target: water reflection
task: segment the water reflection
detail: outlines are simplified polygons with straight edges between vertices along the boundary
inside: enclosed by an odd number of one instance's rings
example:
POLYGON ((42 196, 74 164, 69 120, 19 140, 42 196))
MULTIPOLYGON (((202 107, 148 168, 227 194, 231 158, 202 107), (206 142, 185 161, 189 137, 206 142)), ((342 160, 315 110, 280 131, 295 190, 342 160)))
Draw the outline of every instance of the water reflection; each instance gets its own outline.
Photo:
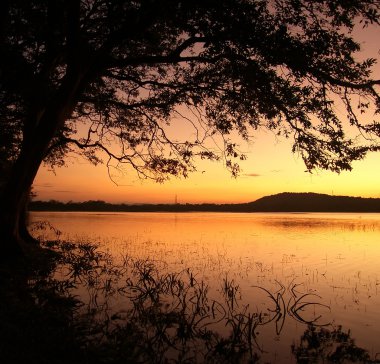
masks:
POLYGON ((41 276, 32 282, 32 286, 40 288, 36 297, 47 295, 40 287, 48 287, 50 297, 54 288, 58 296, 75 297, 79 291, 82 305, 77 304, 73 310, 75 326, 79 329, 76 334, 81 342, 86 343, 89 359, 96 358, 97 362, 182 363, 268 363, 263 345, 263 329, 275 330, 276 335, 281 335, 286 319, 299 323, 304 331, 300 338, 283 352, 277 362, 313 363, 320 362, 376 362, 365 349, 356 346, 350 334, 326 321, 329 308, 316 293, 303 293, 300 285, 295 283, 286 288, 279 281, 277 291, 272 292, 262 287, 254 287, 258 294, 264 294, 267 299, 266 308, 262 311, 257 311, 252 304, 244 304, 243 293, 235 281, 226 277, 220 282, 219 299, 210 298, 209 285, 196 278, 190 269, 174 273, 161 273, 150 260, 135 260, 127 256, 121 264, 116 264, 108 253, 103 252, 91 244, 75 244, 58 241, 46 244, 59 253, 55 272, 46 276, 41 276))
MULTIPOLYGON (((363 216, 352 214, 189 214, 130 214, 103 215, 78 213, 34 214, 34 218, 47 220, 64 232, 62 238, 67 240, 99 242, 103 251, 108 251, 119 263, 126 255, 136 260, 147 260, 154 263, 160 273, 180 272, 190 268, 196 280, 207 283, 209 299, 218 301, 222 292, 221 283, 226 277, 240 288, 237 293, 239 308, 250 306, 250 313, 259 312, 268 319, 276 317, 269 325, 259 325, 258 344, 262 360, 270 362, 294 362, 294 356, 289 348, 293 344, 298 342, 306 328, 289 315, 281 300, 278 301, 282 311, 276 310, 277 306, 268 292, 277 300, 277 292, 282 289, 278 282, 283 286, 283 297, 286 308, 292 296, 291 290, 292 284, 297 284, 297 295, 307 294, 305 303, 314 297, 323 305, 306 306, 301 317, 308 322, 321 315, 318 324, 333 323, 351 329, 358 345, 369 352, 372 358, 380 349, 380 319, 379 315, 380 299, 378 292, 380 281, 378 266, 380 258, 379 240, 380 236, 380 217, 374 213, 363 216), (287 319, 282 323, 283 314, 278 321, 277 312, 287 312, 287 319)), ((116 306, 119 302, 113 302, 111 306, 116 306)))
POLYGON ((376 353, 375 358, 372 360, 370 354, 364 349, 356 345, 354 340, 351 336, 350 329, 346 332, 339 326, 333 329, 321 328, 310 325, 305 331, 302 336, 298 346, 294 345, 292 347, 292 351, 295 356, 298 363, 317 363, 321 362, 326 363, 379 363, 380 361, 378 357, 380 353, 376 353))

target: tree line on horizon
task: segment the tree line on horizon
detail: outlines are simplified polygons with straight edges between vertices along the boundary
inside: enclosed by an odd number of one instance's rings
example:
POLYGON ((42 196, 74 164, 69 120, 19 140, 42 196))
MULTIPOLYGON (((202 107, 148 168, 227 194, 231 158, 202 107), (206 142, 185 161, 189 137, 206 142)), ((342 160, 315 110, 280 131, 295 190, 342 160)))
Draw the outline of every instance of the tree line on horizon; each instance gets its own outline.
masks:
POLYGON ((67 211, 100 212, 188 212, 192 211, 219 212, 380 212, 380 198, 369 198, 342 196, 332 196, 324 194, 310 193, 281 193, 276 195, 266 196, 255 201, 247 203, 227 204, 202 203, 196 204, 187 203, 185 204, 155 204, 151 203, 137 204, 130 204, 122 203, 118 204, 110 203, 100 200, 92 200, 81 202, 62 202, 54 200, 46 201, 32 201, 29 206, 29 211, 67 211))

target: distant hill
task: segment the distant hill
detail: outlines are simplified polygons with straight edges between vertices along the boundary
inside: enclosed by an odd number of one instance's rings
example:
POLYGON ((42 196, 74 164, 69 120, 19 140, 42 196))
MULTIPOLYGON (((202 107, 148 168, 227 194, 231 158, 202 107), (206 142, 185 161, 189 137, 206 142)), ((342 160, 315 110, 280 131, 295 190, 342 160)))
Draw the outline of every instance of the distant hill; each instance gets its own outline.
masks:
POLYGON ((333 196, 325 194, 309 193, 293 193, 285 192, 261 198, 253 202, 240 204, 143 204, 139 205, 117 204, 113 204, 102 201, 70 202, 66 203, 55 201, 33 201, 30 203, 29 210, 34 211, 83 211, 106 212, 186 212, 194 211, 225 212, 380 212, 380 198, 368 198, 341 196, 333 196))
POLYGON ((273 212, 380 212, 380 198, 367 198, 343 196, 333 196, 325 194, 309 193, 287 193, 287 192, 261 198, 248 204, 251 208, 250 211, 273 212))

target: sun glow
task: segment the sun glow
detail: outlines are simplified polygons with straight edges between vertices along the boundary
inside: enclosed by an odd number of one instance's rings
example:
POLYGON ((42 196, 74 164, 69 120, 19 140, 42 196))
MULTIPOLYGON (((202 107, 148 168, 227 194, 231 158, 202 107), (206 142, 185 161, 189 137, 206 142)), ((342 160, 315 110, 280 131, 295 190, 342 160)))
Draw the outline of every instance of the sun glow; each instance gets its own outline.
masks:
POLYGON ((253 201, 263 196, 283 192, 313 192, 330 194, 369 197, 380 197, 379 183, 380 179, 380 155, 376 153, 369 154, 365 160, 353 163, 353 171, 339 174, 325 171, 316 171, 312 174, 306 172, 301 157, 291 153, 290 141, 277 140, 271 133, 260 133, 255 142, 247 146, 247 160, 241 163, 242 173, 234 179, 221 162, 198 161, 197 165, 198 171, 192 174, 186 179, 172 179, 161 184, 146 180, 140 180, 132 170, 123 175, 110 171, 113 181, 109 177, 106 166, 100 165, 96 167, 78 157, 69 159, 66 167, 57 169, 53 175, 46 167, 41 168, 34 185, 34 190, 37 194, 37 199, 47 200, 52 199, 67 201, 103 200, 116 203, 174 203, 176 195, 179 203, 235 203, 253 201))

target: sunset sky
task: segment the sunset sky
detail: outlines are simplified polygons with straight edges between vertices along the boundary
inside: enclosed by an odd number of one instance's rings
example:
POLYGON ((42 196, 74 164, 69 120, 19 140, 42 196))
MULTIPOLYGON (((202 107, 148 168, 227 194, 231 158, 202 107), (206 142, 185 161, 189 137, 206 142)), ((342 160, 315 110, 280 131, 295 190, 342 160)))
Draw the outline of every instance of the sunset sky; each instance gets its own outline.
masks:
MULTIPOLYGON (((176 196, 179 203, 200 203, 204 202, 229 203, 250 202, 263 196, 283 192, 311 192, 368 197, 380 197, 380 153, 369 154, 366 158, 353 164, 353 171, 340 173, 340 175, 325 171, 316 171, 312 174, 305 172, 305 167, 300 156, 292 154, 290 141, 276 138, 270 132, 262 130, 254 133, 252 142, 248 144, 242 142, 240 149, 246 153, 249 158, 241 164, 242 172, 237 179, 233 179, 222 163, 201 161, 197 164, 198 172, 192 174, 186 179, 173 179, 163 184, 140 180, 133 172, 123 175, 114 175, 117 185, 110 180, 105 165, 94 166, 77 156, 68 157, 66 167, 56 169, 54 174, 45 167, 41 167, 34 184, 34 190, 37 194, 36 199, 45 200, 53 199, 63 201, 105 200, 110 202, 141 203, 174 203, 176 196)), ((364 57, 380 58, 380 27, 373 27, 368 31, 359 33, 359 38, 362 44, 364 57)), ((380 64, 374 70, 373 78, 380 79, 380 64)), ((338 110, 338 114, 344 115, 344 110, 338 110)), ((187 130, 178 130, 182 135, 187 130)))

